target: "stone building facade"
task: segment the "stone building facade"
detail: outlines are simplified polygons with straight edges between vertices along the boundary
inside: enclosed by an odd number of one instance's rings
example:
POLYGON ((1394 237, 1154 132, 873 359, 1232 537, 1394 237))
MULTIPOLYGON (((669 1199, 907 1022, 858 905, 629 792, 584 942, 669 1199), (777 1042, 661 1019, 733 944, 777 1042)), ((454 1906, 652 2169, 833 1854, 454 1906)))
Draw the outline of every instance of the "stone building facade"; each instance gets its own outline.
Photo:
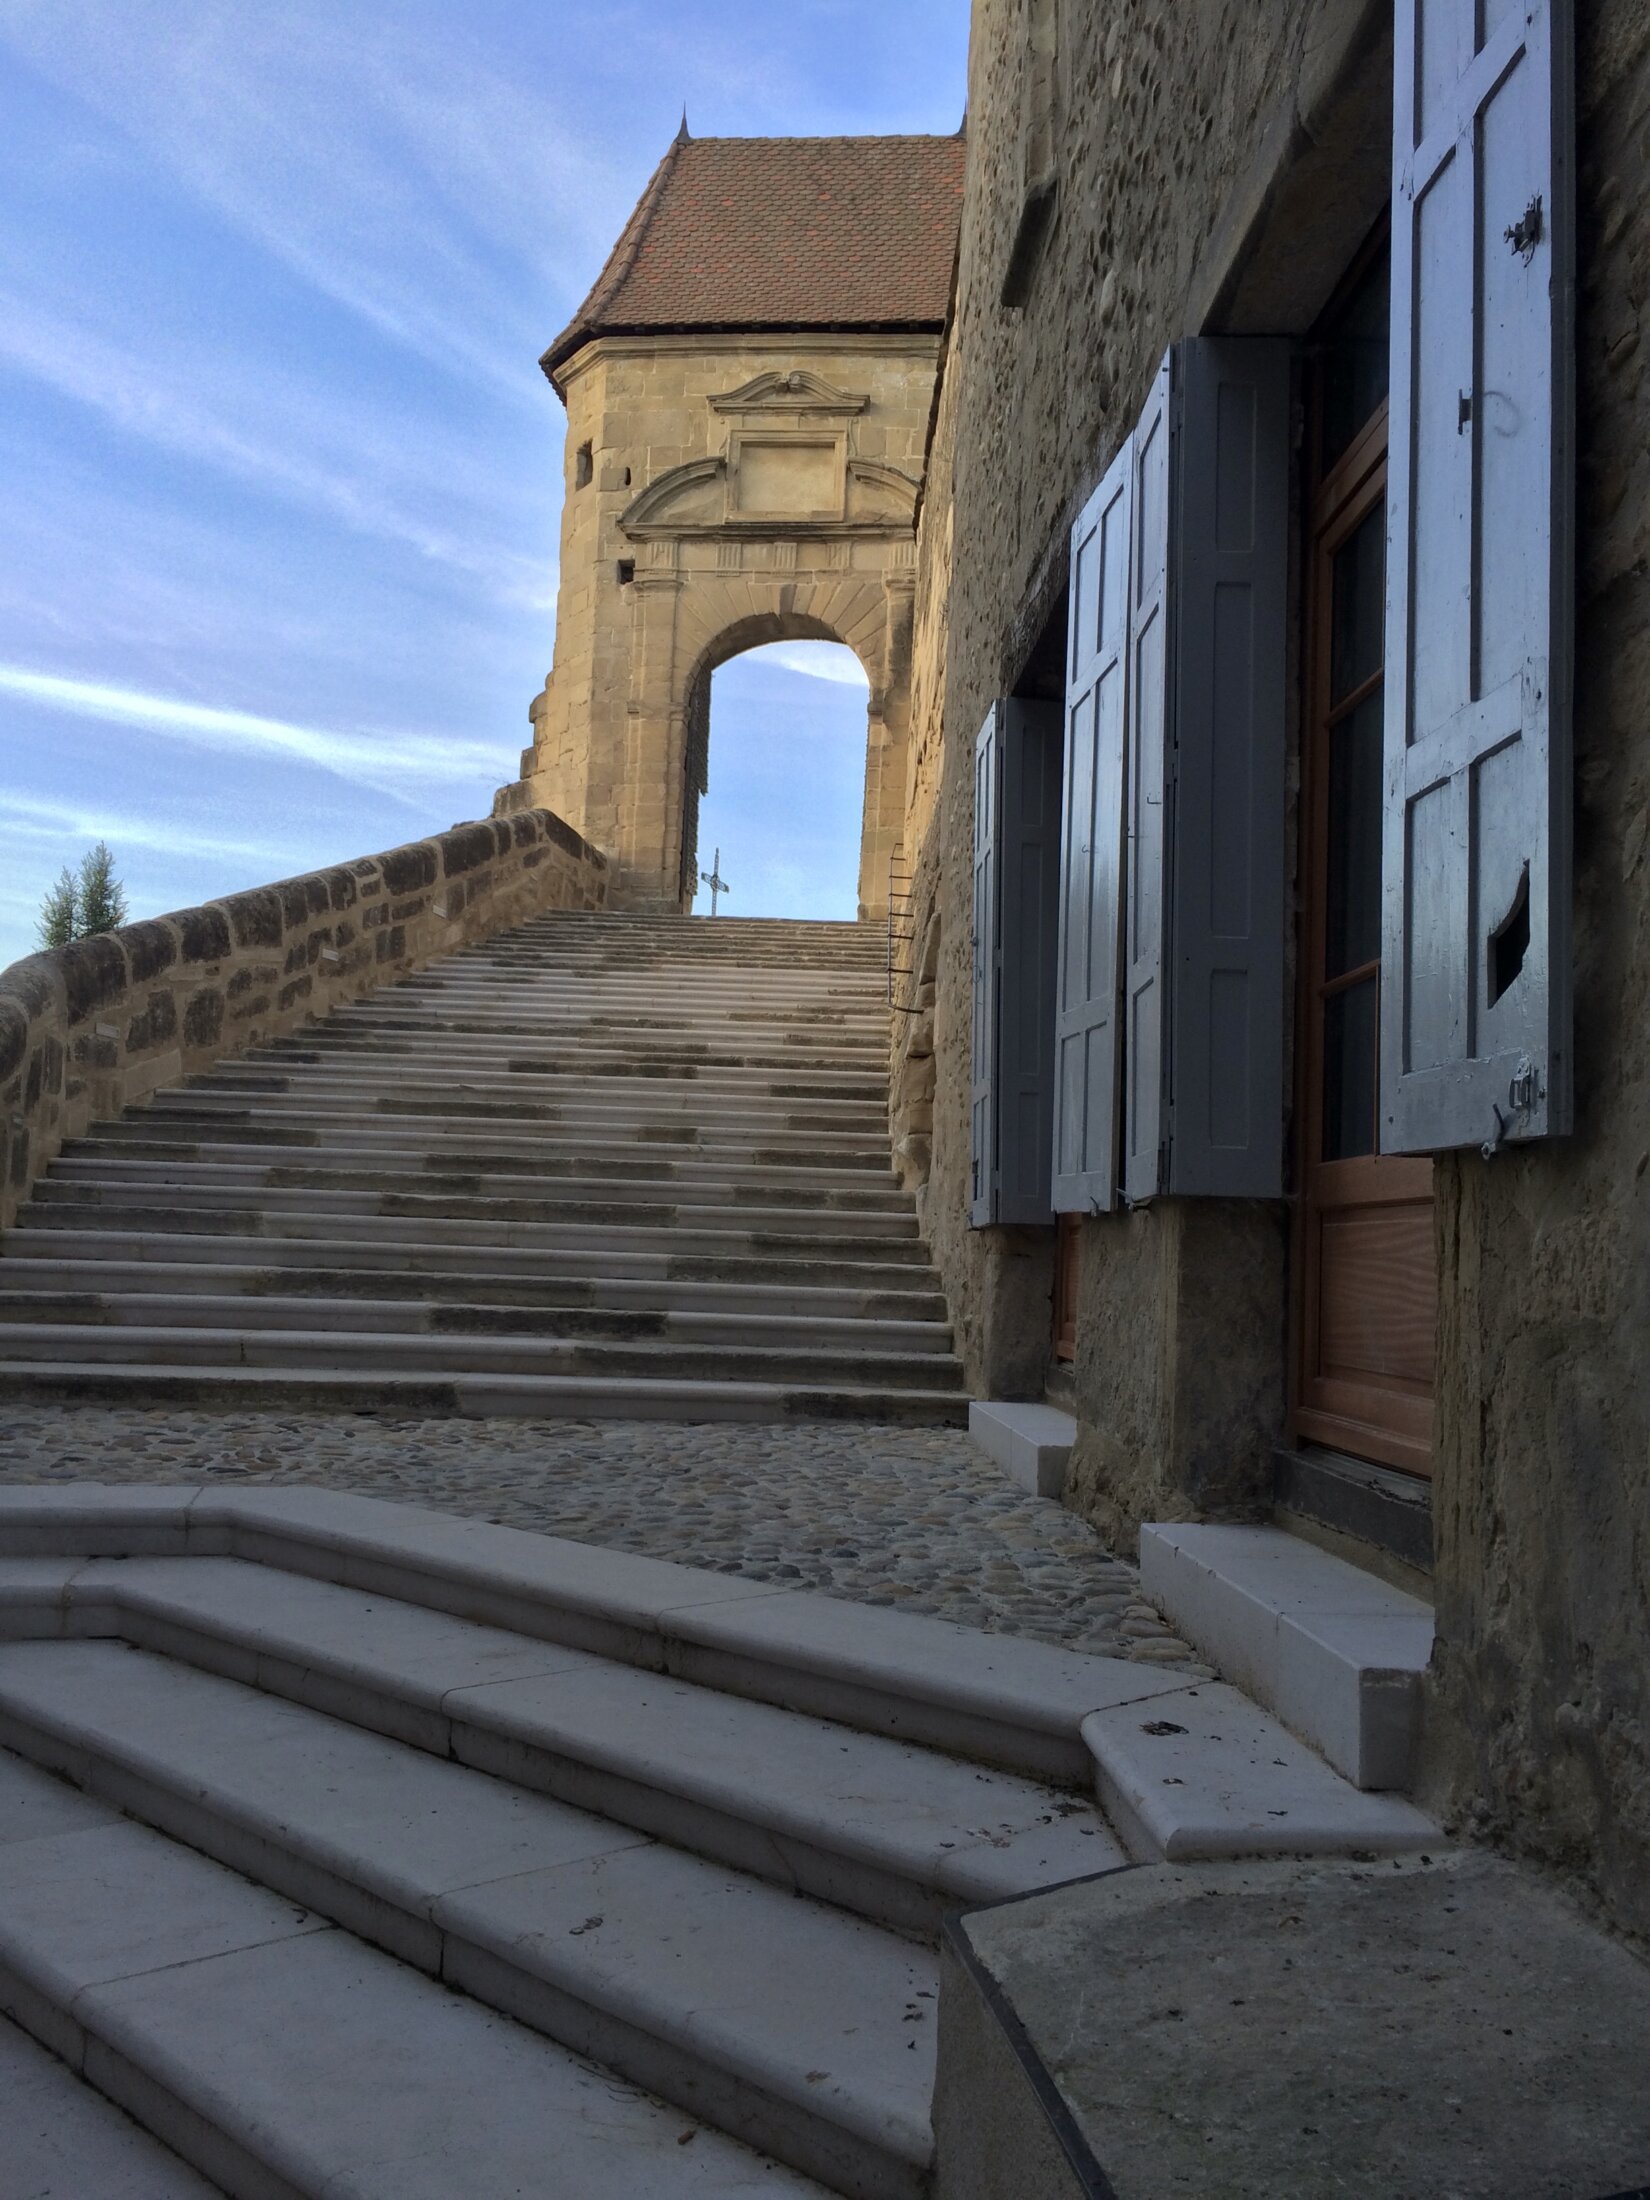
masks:
POLYGON ((707 783, 710 679, 718 664, 759 643, 807 638, 845 642, 861 661, 870 685, 859 895, 861 915, 881 915, 903 818, 909 713, 915 510, 960 213, 961 139, 695 140, 683 133, 668 151, 589 297, 543 361, 569 415, 554 669, 531 710, 535 738, 499 807, 548 805, 613 855, 616 906, 690 907, 697 878, 696 809, 707 783))
MULTIPOLYGON (((1281 1501, 1302 1533, 1435 1597, 1438 1627, 1426 1716, 1427 1798, 1450 1818, 1580 1872, 1624 1926, 1650 1933, 1650 868, 1650 409, 1641 324, 1650 277, 1650 18, 1631 0, 1515 8, 1456 0, 1269 0, 1188 8, 1140 0, 974 0, 963 237, 920 513, 905 846, 916 877, 915 993, 894 1035, 896 1127, 977 1388, 993 1396, 1066 1398, 1079 1423, 1067 1500, 1123 1543, 1148 1519, 1265 1519, 1281 1501), (1169 374, 1189 568, 1226 525, 1187 473, 1199 361, 1239 355, 1172 345, 1282 338, 1280 431, 1242 495, 1278 514, 1265 642, 1274 686, 1217 684, 1218 704, 1256 704, 1242 787, 1216 752, 1215 835, 1191 814, 1201 732, 1185 728, 1171 768, 1129 749, 1129 790, 1176 807, 1173 846, 1144 809, 1111 826, 1119 873, 1116 1176, 1054 1214, 981 1222, 975 1012, 981 728, 1054 723, 1074 691, 1072 541, 1093 542, 1122 453, 1143 451, 1169 374), (1538 1030, 1472 1117, 1429 1143, 1393 1130, 1409 1100, 1375 1084, 1376 1009, 1404 984, 1404 1045, 1425 1022, 1436 960, 1391 958, 1462 843, 1453 824, 1424 864, 1425 816, 1380 765, 1382 498, 1415 632, 1477 590, 1472 693, 1488 695, 1495 651, 1525 655, 1495 694, 1524 700, 1520 756, 1558 760, 1533 811, 1496 793, 1502 732, 1460 766, 1475 795, 1468 1024, 1484 1032, 1531 1000, 1538 1030), (1246 1089, 1258 1193, 1216 1167, 1202 1192, 1178 1192, 1170 1148, 1200 1096, 1217 1113, 1231 1093, 1186 1075, 1137 1151, 1131 983, 1148 849, 1170 896, 1258 850, 1243 887, 1267 937, 1243 969, 1266 1014, 1241 1026, 1266 1057, 1246 1089), (1387 318, 1453 288, 1483 304, 1475 343, 1411 342, 1408 381, 1386 391, 1387 318), (1451 562, 1460 509, 1432 493, 1469 448, 1488 506, 1468 571, 1451 562), (1492 502, 1524 431, 1552 436, 1550 489, 1515 513, 1492 502), (1486 195, 1476 223, 1440 112, 1455 98, 1486 195), (1520 313, 1554 336, 1504 365, 1520 313), (1574 703, 1562 631, 1573 594, 1574 703), (1491 591, 1507 544, 1525 561, 1491 591), (1393 917, 1393 862, 1411 865, 1393 917), (1513 863, 1494 869, 1506 814, 1513 863)), ((1046 987, 1042 1047, 1065 1008, 1047 948, 1000 980, 1010 1006, 1046 987)), ((1074 846, 1066 781, 1066 930, 1074 846)), ((1152 482, 1136 464, 1137 535, 1152 482)), ((1425 699, 1426 658, 1402 694, 1425 699)))

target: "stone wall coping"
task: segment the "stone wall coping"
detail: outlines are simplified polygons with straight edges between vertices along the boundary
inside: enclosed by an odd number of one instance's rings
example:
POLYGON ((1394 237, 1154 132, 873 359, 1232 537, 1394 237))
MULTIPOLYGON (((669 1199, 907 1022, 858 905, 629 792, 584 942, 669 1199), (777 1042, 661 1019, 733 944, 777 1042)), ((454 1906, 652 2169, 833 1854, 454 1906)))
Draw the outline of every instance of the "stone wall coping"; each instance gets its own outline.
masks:
POLYGON ((0 1230, 10 1225, 29 1188, 66 1141, 154 1092, 301 1026, 464 945, 485 939, 550 908, 600 908, 606 901, 607 859, 553 812, 525 807, 373 855, 242 892, 30 956, 0 972, 0 1230))

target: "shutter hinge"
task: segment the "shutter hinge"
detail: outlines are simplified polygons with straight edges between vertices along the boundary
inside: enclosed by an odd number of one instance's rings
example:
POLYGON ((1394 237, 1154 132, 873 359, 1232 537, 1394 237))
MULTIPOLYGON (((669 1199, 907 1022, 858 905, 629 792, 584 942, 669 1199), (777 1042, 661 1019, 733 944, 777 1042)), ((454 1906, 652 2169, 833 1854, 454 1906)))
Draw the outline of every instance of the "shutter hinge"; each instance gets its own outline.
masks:
POLYGON ((1544 231, 1542 195, 1538 192, 1530 201, 1519 220, 1505 229, 1504 237, 1514 251, 1520 255, 1526 265, 1530 264, 1544 231))
POLYGON ((1521 1058, 1508 1084, 1506 1114, 1492 1102, 1493 1132, 1480 1148, 1483 1159, 1493 1159, 1507 1139, 1518 1118, 1528 1116, 1545 1094, 1538 1068, 1529 1056, 1521 1058))

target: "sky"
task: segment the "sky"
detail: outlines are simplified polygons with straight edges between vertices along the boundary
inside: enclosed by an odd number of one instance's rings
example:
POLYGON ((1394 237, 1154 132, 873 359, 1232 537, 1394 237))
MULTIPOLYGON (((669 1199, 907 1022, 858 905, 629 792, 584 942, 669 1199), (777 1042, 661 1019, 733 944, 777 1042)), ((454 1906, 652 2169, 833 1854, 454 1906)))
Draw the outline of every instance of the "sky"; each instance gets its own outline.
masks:
MULTIPOLYGON (((564 415, 536 360, 580 300, 681 118, 700 135, 954 131, 963 113, 967 0, 510 0, 164 0, 0 0, 0 966, 32 950, 41 895, 96 838, 110 842, 136 918, 377 850, 486 812, 528 737, 526 710, 551 662, 564 415)), ((734 914, 852 915, 863 758, 865 682, 845 650, 800 643, 749 654, 716 674, 702 850, 720 846, 734 914)))

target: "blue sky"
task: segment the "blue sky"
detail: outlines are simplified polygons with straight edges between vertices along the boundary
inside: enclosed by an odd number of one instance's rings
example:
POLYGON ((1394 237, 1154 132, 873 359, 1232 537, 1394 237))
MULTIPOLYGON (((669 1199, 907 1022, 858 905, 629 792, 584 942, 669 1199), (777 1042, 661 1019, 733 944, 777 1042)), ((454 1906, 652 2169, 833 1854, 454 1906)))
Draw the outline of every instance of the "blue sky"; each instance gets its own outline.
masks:
MULTIPOLYGON (((551 661, 563 414, 535 362, 587 287, 682 113, 702 135, 954 130, 964 102, 967 0, 540 0, 445 0, 0 0, 0 966, 31 949, 39 898, 64 862, 106 837, 140 916, 379 848, 484 812, 527 736, 525 709, 551 661)), ((753 653, 716 675, 704 849, 720 842, 736 912, 852 914, 865 687, 846 654, 813 645, 753 653)))

